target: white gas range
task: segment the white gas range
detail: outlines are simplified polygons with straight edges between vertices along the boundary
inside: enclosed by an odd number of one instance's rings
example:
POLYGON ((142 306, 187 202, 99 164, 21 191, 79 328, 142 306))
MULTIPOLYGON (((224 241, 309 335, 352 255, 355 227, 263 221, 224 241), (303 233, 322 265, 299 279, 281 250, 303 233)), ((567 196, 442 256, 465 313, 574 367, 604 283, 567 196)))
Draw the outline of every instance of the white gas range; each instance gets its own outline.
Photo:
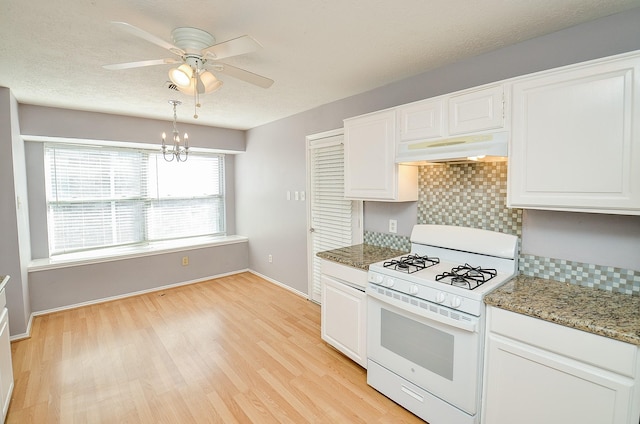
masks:
POLYGON ((482 300, 486 294, 517 275, 517 236, 472 228, 437 225, 415 225, 412 232, 410 254, 370 265, 368 275, 367 297, 368 345, 368 383, 381 392, 432 424, 477 424, 479 417, 485 306, 482 300))

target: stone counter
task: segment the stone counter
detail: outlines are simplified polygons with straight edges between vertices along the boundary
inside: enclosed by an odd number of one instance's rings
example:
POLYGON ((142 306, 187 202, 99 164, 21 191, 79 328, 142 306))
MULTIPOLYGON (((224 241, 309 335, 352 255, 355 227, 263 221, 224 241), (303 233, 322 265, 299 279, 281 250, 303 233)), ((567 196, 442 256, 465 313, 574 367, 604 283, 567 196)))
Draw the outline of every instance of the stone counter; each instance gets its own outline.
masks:
POLYGON ((485 303, 496 307, 607 337, 640 346, 640 296, 634 296, 609 292, 597 289, 532 277, 519 276, 485 296, 485 303))
POLYGON ((377 246, 366 244, 360 244, 352 246, 326 251, 319 252, 315 255, 320 258, 357 268, 367 270, 370 264, 382 261, 408 253, 408 252, 377 246))

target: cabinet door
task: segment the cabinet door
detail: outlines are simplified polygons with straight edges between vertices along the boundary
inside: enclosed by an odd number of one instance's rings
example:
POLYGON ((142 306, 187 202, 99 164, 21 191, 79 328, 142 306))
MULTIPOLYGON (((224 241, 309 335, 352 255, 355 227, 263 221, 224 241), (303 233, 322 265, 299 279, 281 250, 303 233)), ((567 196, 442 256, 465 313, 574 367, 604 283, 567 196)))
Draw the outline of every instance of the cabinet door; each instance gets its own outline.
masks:
POLYGON ((11 398, 11 394, 13 390, 14 384, 12 366, 10 341, 9 338, 8 313, 7 308, 3 308, 0 320, 0 400, 2 407, 3 416, 6 417, 7 412, 11 398))
POLYGON ((391 110, 351 119, 345 121, 345 197, 360 199, 395 199, 397 195, 397 166, 395 162, 395 111, 391 110))
POLYGON ((453 96, 449 98, 449 112, 448 116, 449 128, 449 135, 456 135, 503 128, 505 119, 504 114, 504 88, 502 84, 498 86, 492 87, 453 96))
POLYGON ((366 347, 366 296, 364 292, 355 289, 328 276, 322 275, 321 332, 322 339, 326 341, 340 351, 360 365, 366 368, 367 364, 366 347))
POLYGON ((629 424, 629 410, 633 384, 633 380, 539 349, 491 333, 488 337, 483 405, 482 422, 494 424, 530 424, 551 423, 574 424, 629 424))
POLYGON ((515 207, 628 214, 640 214, 640 110, 636 106, 640 97, 640 58, 625 57, 543 74, 513 84, 513 106, 512 135, 509 158, 508 206, 515 207))
POLYGON ((345 146, 344 155, 345 165, 344 169, 345 195, 346 199, 393 201, 416 201, 418 197, 418 171, 416 166, 399 165, 395 163, 395 133, 396 111, 391 109, 345 120, 345 146))
POLYGON ((398 109, 399 141, 407 141, 440 137, 444 136, 443 117, 443 109, 444 101, 440 99, 419 102, 400 107, 398 109))

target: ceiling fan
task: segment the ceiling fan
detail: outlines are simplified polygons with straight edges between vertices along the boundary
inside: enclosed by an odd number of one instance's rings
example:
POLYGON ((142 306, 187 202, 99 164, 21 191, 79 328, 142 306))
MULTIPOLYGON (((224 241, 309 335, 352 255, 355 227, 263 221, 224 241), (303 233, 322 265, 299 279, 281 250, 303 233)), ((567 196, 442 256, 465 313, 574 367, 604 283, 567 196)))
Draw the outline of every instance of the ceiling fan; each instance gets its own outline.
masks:
POLYGON ((213 36, 207 32, 196 28, 186 27, 175 28, 172 32, 173 43, 168 42, 128 23, 122 22, 111 22, 122 30, 166 49, 178 57, 106 65, 102 67, 111 70, 118 70, 167 64, 179 64, 169 71, 169 77, 178 90, 186 94, 198 95, 212 92, 218 89, 222 84, 211 71, 219 72, 263 88, 269 88, 274 81, 263 76, 218 61, 218 60, 255 51, 263 47, 255 39, 246 35, 216 44, 213 36))

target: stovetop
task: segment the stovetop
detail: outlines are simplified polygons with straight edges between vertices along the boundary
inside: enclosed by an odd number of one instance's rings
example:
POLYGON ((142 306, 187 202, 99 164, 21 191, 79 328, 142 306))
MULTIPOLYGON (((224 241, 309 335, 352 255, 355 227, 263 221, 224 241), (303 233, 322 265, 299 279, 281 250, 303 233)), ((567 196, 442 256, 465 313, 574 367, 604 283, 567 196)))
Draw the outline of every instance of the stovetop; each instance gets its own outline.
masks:
POLYGON ((456 293, 463 293, 468 292, 477 294, 468 294, 467 297, 481 298, 483 294, 504 283, 516 274, 511 270, 497 269, 488 265, 480 265, 465 262, 461 263, 442 260, 424 268, 417 268, 413 265, 409 265, 410 271, 403 267, 397 269, 392 266, 384 266, 390 261, 401 261, 400 257, 387 261, 371 264, 368 272, 383 275, 390 280, 399 281, 404 280, 416 285, 433 287, 443 291, 450 291, 456 293))
MULTIPOLYGON (((464 284, 453 281, 458 273, 463 273, 468 271, 455 270, 461 266, 465 267, 465 263, 457 263, 441 260, 436 264, 411 272, 399 271, 390 267, 385 267, 383 261, 369 266, 368 282, 374 286, 401 293, 409 297, 420 299, 479 316, 483 308, 483 296, 511 279, 516 273, 512 270, 490 268, 492 272, 491 278, 480 284, 473 280, 469 283, 464 284)), ((475 271, 469 271, 470 273, 475 275, 475 271)))
POLYGON ((473 228, 439 225, 415 225, 411 235, 411 253, 388 260, 369 265, 368 279, 370 286, 366 289, 392 295, 394 291, 410 299, 416 298, 479 316, 483 309, 483 296, 508 281, 517 274, 517 236, 473 228))
POLYGON ((468 260, 457 261, 447 260, 434 255, 427 255, 431 258, 439 258, 438 262, 426 267, 409 272, 403 269, 399 271, 393 267, 385 266, 385 262, 401 260, 401 257, 373 264, 369 266, 368 280, 372 290, 389 290, 400 293, 410 298, 420 299, 477 316, 481 315, 484 308, 483 299, 485 295, 508 281, 516 275, 515 266, 516 261, 500 258, 469 255, 464 255, 468 260), (461 276, 472 277, 462 280, 461 276))

